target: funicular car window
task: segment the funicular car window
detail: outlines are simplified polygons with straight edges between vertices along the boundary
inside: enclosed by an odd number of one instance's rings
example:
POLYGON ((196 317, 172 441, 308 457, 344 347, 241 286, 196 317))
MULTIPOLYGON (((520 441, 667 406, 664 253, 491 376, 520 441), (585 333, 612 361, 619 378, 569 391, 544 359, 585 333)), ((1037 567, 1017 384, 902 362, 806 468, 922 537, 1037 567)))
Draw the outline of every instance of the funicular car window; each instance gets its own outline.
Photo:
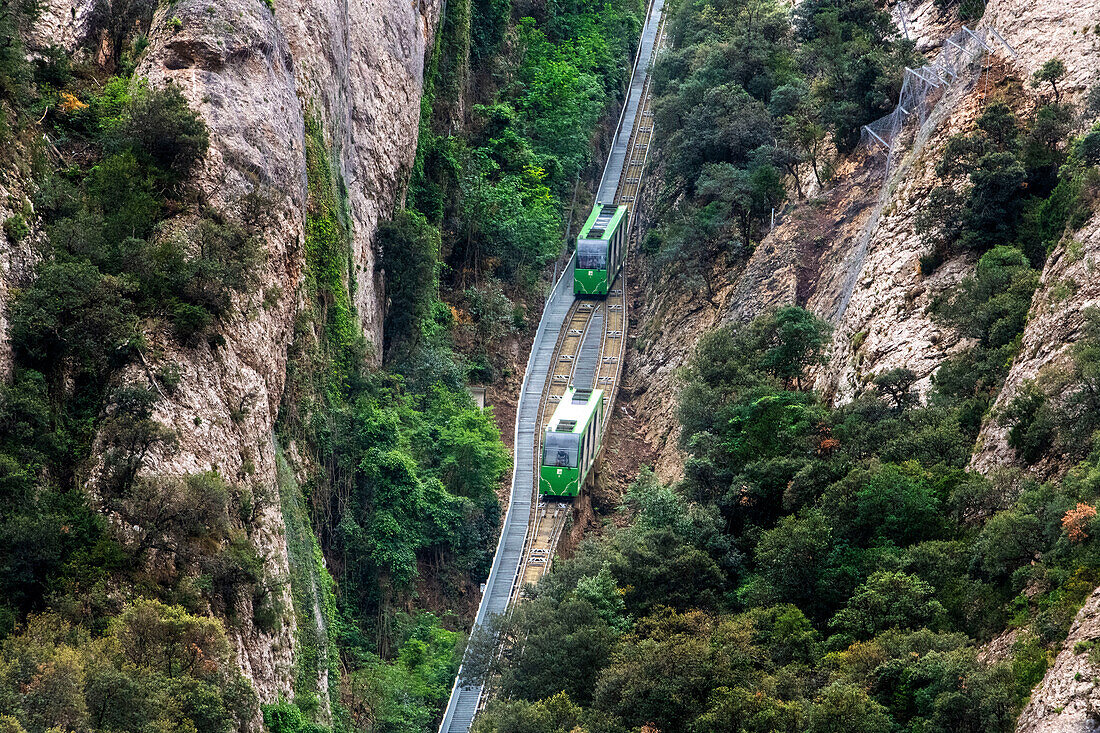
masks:
POLYGON ((607 269, 607 243, 602 240, 582 240, 578 242, 577 253, 577 265, 579 269, 585 269, 602 270, 607 269))
POLYGON ((576 468, 578 464, 578 450, 579 446, 578 435, 574 433, 559 433, 551 432, 546 434, 544 444, 543 465, 561 467, 576 468))

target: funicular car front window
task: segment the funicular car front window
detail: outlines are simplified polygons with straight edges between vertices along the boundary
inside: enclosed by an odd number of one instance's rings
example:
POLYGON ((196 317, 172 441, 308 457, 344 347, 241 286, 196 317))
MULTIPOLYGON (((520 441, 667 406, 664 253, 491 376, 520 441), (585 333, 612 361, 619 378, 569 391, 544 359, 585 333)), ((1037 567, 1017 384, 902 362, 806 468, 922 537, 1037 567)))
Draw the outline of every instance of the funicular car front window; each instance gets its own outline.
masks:
POLYGON ((607 269, 607 243, 602 240, 582 240, 578 242, 577 251, 577 267, 580 269, 587 269, 600 270, 607 269))
POLYGON ((562 433, 548 432, 544 441, 543 465, 561 467, 576 468, 578 464, 578 450, 579 446, 578 435, 573 433, 562 433))

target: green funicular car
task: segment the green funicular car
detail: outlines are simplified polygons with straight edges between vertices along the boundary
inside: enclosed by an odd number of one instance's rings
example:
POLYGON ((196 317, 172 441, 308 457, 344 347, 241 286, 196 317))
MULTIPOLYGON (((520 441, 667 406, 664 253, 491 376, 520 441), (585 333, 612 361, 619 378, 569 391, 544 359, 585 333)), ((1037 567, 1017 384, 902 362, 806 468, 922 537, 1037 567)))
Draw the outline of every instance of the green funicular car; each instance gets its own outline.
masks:
POLYGON ((627 209, 624 205, 616 207, 597 203, 578 235, 574 272, 574 295, 606 296, 622 265, 627 242, 627 209))
POLYGON ((569 387, 559 403, 543 436, 543 447, 539 479, 540 496, 576 497, 584 486, 598 450, 604 407, 603 390, 579 389, 569 387))

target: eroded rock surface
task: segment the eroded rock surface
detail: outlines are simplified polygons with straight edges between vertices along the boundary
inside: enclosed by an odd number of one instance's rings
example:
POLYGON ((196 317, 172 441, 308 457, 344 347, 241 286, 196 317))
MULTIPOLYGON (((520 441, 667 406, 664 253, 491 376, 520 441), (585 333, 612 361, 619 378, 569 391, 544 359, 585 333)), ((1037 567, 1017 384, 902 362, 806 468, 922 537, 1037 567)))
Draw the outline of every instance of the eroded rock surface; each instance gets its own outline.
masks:
MULTIPOLYGON (((971 467, 984 472, 1016 462, 1016 454, 1007 441, 1008 427, 998 416, 1029 382, 1052 370, 1059 369, 1071 359, 1072 346, 1082 335, 1088 309, 1100 306, 1100 284, 1096 276, 1100 261, 1100 216, 1094 216, 1080 231, 1067 235, 1049 256, 1033 299, 1020 350, 1014 361, 989 418, 983 426, 971 467)), ((1030 469, 1038 476, 1054 475, 1068 468, 1059 455, 1051 454, 1030 469)))
POLYGON ((1100 639, 1100 589, 1096 589, 1076 616, 1062 651, 1040 684, 1033 690, 1030 700, 1017 720, 1017 733, 1082 733, 1100 730, 1100 690, 1097 685, 1100 680, 1100 668, 1091 649, 1100 639))
POLYGON ((1012 47, 1017 55, 1015 62, 1022 77, 1028 78, 1047 61, 1056 58, 1061 59, 1067 67, 1067 78, 1058 86, 1072 97, 1076 97, 1096 81, 1097 71, 1100 67, 1100 34, 1096 33, 1097 9, 1093 3, 1068 0, 989 0, 981 23, 996 29, 1012 47))

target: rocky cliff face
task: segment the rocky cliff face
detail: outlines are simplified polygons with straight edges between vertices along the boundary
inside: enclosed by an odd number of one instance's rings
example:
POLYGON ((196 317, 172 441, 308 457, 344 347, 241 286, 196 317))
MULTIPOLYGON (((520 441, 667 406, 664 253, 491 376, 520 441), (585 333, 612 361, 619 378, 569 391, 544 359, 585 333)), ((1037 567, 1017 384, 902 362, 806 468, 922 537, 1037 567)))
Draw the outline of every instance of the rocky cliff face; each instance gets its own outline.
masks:
MULTIPOLYGON (((919 258, 928 252, 915 232, 915 218, 935 183, 933 167, 949 135, 968 130, 990 97, 1005 99, 1024 112, 1038 100, 1023 84, 1047 59, 1061 58, 1070 73, 1061 85, 1063 96, 1078 97, 1099 78, 1100 42, 1092 3, 991 0, 981 25, 997 28, 1016 54, 997 48, 974 84, 958 86, 944 101, 935 134, 909 149, 883 189, 882 163, 856 156, 843 165, 825 192, 791 210, 743 266, 730 269, 716 263, 725 280, 714 302, 668 292, 639 296, 635 349, 628 364, 627 407, 648 417, 641 429, 648 443, 659 448, 658 474, 667 481, 681 473, 683 456, 675 449, 674 374, 704 331, 718 323, 748 320, 764 309, 792 303, 807 307, 834 325, 830 365, 817 375, 816 386, 840 402, 855 396, 876 374, 902 365, 917 373, 922 394, 930 387, 930 376, 948 356, 967 345, 956 334, 931 320, 926 310, 933 297, 973 271, 974 260, 962 256, 941 265, 930 279, 919 275, 919 258)), ((1086 309, 1100 305, 1096 273, 1100 260, 1100 216, 1095 215, 1083 228, 1061 241, 1049 257, 1032 304, 1021 347, 993 412, 1010 401, 1027 381, 1063 363, 1080 335, 1086 309)), ((1069 638, 1019 720, 1019 731, 1085 731, 1100 728, 1100 697, 1095 692, 1096 663, 1076 645, 1100 638, 1100 595, 1095 592, 1075 619, 1069 638)), ((984 426, 972 466, 983 471, 1013 463, 1015 456, 1005 441, 1005 428, 992 419, 984 426)), ((925 50, 935 48, 947 29, 926 2, 909 14, 911 34, 925 50)), ((1065 469, 1054 460, 1038 466, 1044 475, 1065 469)))
MULTIPOLYGON (((178 350, 166 344, 166 358, 180 363, 184 374, 178 390, 161 403, 157 418, 180 434, 180 452, 149 468, 154 472, 185 472, 215 468, 230 479, 250 483, 261 501, 250 535, 276 577, 287 577, 287 553, 279 507, 272 431, 284 383, 288 347, 301 300, 307 187, 304 122, 311 114, 319 120, 346 191, 346 212, 350 230, 354 301, 368 342, 381 345, 382 289, 372 241, 378 219, 393 209, 414 158, 425 57, 438 17, 438 4, 381 0, 351 6, 331 0, 278 0, 273 13, 262 1, 248 0, 212 4, 199 0, 184 0, 157 11, 149 51, 137 72, 156 82, 177 83, 211 128, 211 150, 200 178, 211 200, 230 209, 241 196, 257 188, 272 201, 267 233, 267 256, 259 291, 224 328, 225 347, 178 350)), ((290 693, 294 652, 293 622, 271 636, 258 631, 246 620, 233 626, 240 664, 264 701, 290 693)))
MULTIPOLYGON (((1096 73, 1099 38, 1088 21, 1089 9, 1075 5, 1022 3, 1017 0, 991 1, 984 19, 977 25, 997 28, 1017 54, 999 46, 943 96, 932 123, 909 146, 886 178, 880 151, 864 150, 842 164, 824 192, 791 208, 744 266, 732 270, 716 264, 722 284, 713 303, 666 293, 649 295, 641 316, 640 348, 631 367, 640 407, 656 415, 646 433, 651 443, 669 449, 675 445, 669 396, 675 391, 674 372, 702 333, 713 324, 748 320, 765 309, 788 303, 800 304, 834 325, 829 366, 816 375, 816 387, 839 402, 853 398, 878 374, 900 366, 912 369, 918 375, 917 389, 925 395, 933 373, 948 356, 967 346, 953 330, 935 322, 926 311, 933 298, 974 270, 972 257, 958 257, 941 265, 930 278, 920 275, 919 259, 929 251, 915 231, 916 217, 936 183, 934 167, 950 135, 969 130, 989 99, 1002 98, 1023 109, 1035 103, 1021 85, 1041 64, 1057 55, 1071 71, 1063 85, 1071 95, 1084 90, 1096 73), (661 343, 674 332, 683 349, 666 355, 661 343)), ((929 1, 911 7, 906 17, 910 37, 926 52, 933 55, 946 35, 957 27, 929 1)), ((1090 303, 1088 286, 1078 289, 1080 305, 1062 304, 1058 316, 1073 323, 1059 332, 1037 322, 1030 326, 1024 342, 1033 341, 1032 352, 1054 349, 1061 353, 1081 318, 1066 315, 1067 306, 1077 313, 1090 303)), ((1005 458, 1004 437, 992 426, 984 443, 990 457, 975 459, 979 466, 1005 458)), ((1015 366, 1006 394, 1036 372, 1041 363, 1027 368, 1015 366)), ((666 479, 676 475, 683 458, 663 455, 658 466, 666 479)), ((1088 246, 1079 259, 1081 273, 1090 271, 1088 246)), ((1043 278, 1061 282, 1065 276, 1049 274, 1043 278)), ((1057 252, 1047 269, 1059 267, 1057 252)), ((1090 227, 1078 237, 1084 245, 1090 227)))
MULTIPOLYGON (((1100 217, 1094 216, 1081 230, 1063 239, 1048 258, 1039 287, 1034 296, 1021 348, 993 410, 993 417, 984 425, 972 466, 982 472, 1015 461, 1015 453, 1007 443, 1007 428, 996 420, 997 413, 1015 397, 1023 385, 1065 362, 1072 344, 1080 337, 1085 310, 1100 303, 1100 288, 1095 281, 1095 272, 1100 254, 1100 217)), ((1061 85, 1064 95, 1079 99, 1089 86, 1097 82, 1100 69, 1100 37, 1095 28, 1095 9, 1083 3, 1048 3, 1038 4, 993 0, 987 8, 986 20, 999 29, 1019 55, 1015 62, 1021 73, 1029 75, 1047 60, 1057 57, 1065 62, 1068 73, 1061 85)), ((1037 466, 1038 474, 1047 475, 1067 468, 1053 457, 1037 466)))
MULTIPOLYGON (((1096 281, 1095 273, 1100 261, 1100 216, 1094 216, 1083 228, 1060 242, 1049 256, 1038 288, 1034 295, 1020 351, 1016 357, 991 415, 983 426, 971 467, 983 472, 1014 463, 1016 459, 1015 451, 1007 443, 1008 426, 998 419, 998 413, 1015 398, 1026 384, 1067 364, 1072 346, 1082 335, 1086 310, 1100 305, 1100 285, 1096 281)), ((1048 455, 1031 469, 1038 476, 1048 476, 1059 473, 1069 467, 1056 455, 1048 455)))
POLYGON ((1082 733, 1100 729, 1100 692, 1097 688, 1097 681, 1100 677, 1100 667, 1096 653, 1092 651, 1100 634, 1100 588, 1088 598, 1074 621, 1063 649, 1041 683, 1033 691, 1029 702, 1018 718, 1016 733, 1082 733))
MULTIPOLYGON (((715 324, 748 321, 765 310, 787 304, 803 305, 834 326, 829 366, 816 375, 816 387, 840 402, 854 397, 877 374, 902 365, 918 373, 917 389, 926 392, 932 375, 944 358, 963 346, 955 334, 933 322, 925 311, 935 294, 952 285, 972 269, 973 262, 963 257, 943 264, 930 279, 921 278, 917 263, 926 250, 915 231, 915 215, 935 184, 933 167, 948 136, 967 127, 979 112, 989 88, 964 82, 947 94, 938 117, 939 130, 935 136, 923 139, 886 175, 884 154, 877 150, 861 150, 840 164, 829 186, 781 214, 774 230, 758 245, 745 265, 732 270, 716 262, 720 283, 713 302, 664 292, 649 294, 641 316, 640 352, 626 365, 639 410, 654 416, 646 430, 647 441, 661 449, 656 472, 665 480, 677 477, 684 459, 677 451, 670 396, 675 392, 674 372, 689 355, 700 335, 715 324), (674 344, 664 343, 675 333, 674 344)), ((918 47, 935 54, 944 36, 955 29, 930 1, 909 8, 905 25, 918 47)))
MULTIPOLYGON (((256 513, 246 528, 273 578, 285 581, 289 567, 277 486, 273 434, 296 317, 303 304, 304 228, 308 195, 305 152, 306 118, 319 120, 336 169, 346 187, 346 218, 350 232, 353 299, 367 340, 380 351, 383 302, 382 273, 377 271, 373 238, 378 219, 388 214, 401 194, 415 155, 425 60, 439 18, 438 1, 375 0, 351 5, 333 0, 276 0, 273 10, 261 0, 182 0, 158 8, 137 74, 156 84, 175 83, 205 120, 211 134, 211 147, 197 180, 210 204, 232 211, 246 194, 258 192, 267 200, 264 260, 256 293, 238 303, 234 314, 218 326, 225 345, 182 348, 172 340, 149 334, 157 362, 142 365, 152 371, 160 362, 177 364, 181 372, 180 386, 162 397, 155 417, 177 435, 179 451, 151 459, 146 469, 153 474, 180 474, 213 469, 255 494, 256 513)), ((279 583, 287 616, 277 631, 266 633, 252 626, 252 608, 240 608, 229 630, 242 669, 264 702, 292 694, 295 627, 287 582, 279 583)), ((55 45, 74 50, 94 27, 95 0, 48 0, 28 42, 34 49, 55 45)), ((3 273, 0 300, 25 266, 26 254, 9 247, 0 258, 3 273)), ((10 359, 0 352, 0 368, 10 359)))
MULTIPOLYGON (((871 150, 873 168, 862 186, 866 216, 852 226, 849 237, 832 238, 822 257, 818 279, 811 287, 804 306, 834 325, 829 364, 817 377, 816 388, 840 402, 848 401, 861 392, 875 375, 901 366, 912 370, 918 377, 916 387, 923 396, 930 387, 931 376, 946 357, 964 345, 953 331, 933 321, 927 309, 935 295, 954 285, 974 268, 972 258, 958 257, 943 263, 929 278, 921 275, 919 262, 929 250, 916 231, 916 220, 936 182, 934 168, 950 135, 969 129, 984 105, 986 88, 961 81, 956 88, 948 88, 940 102, 940 119, 930 123, 926 130, 935 126, 935 134, 917 140, 887 177, 881 151, 871 150)), ((974 72, 986 76, 988 70, 974 72)))

